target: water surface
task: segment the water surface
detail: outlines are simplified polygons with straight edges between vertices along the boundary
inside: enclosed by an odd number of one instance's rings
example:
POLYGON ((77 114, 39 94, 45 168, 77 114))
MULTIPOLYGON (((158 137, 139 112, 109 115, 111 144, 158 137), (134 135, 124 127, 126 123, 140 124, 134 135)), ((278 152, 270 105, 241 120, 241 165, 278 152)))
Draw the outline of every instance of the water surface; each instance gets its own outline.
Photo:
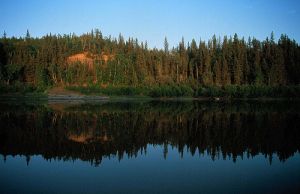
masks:
POLYGON ((81 104, 59 103, 4 103, 0 104, 0 152, 1 156, 0 165, 0 193, 188 193, 296 193, 300 191, 300 156, 299 152, 300 144, 300 104, 296 102, 277 101, 271 102, 222 102, 218 103, 193 101, 123 101, 121 102, 110 102, 81 104))

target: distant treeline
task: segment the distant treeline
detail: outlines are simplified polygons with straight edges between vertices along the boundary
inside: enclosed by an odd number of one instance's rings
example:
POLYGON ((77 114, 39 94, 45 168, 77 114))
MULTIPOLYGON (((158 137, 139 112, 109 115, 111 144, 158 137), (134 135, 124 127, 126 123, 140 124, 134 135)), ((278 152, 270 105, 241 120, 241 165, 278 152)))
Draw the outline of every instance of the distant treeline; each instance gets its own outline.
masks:
POLYGON ((32 38, 27 30, 26 37, 6 37, 5 32, 0 41, 0 80, 3 86, 18 83, 28 83, 36 87, 42 87, 52 85, 97 85, 104 88, 108 85, 119 86, 150 86, 174 84, 179 85, 183 84, 205 86, 250 85, 265 85, 269 86, 296 85, 300 84, 300 47, 296 41, 291 39, 286 35, 282 35, 276 43, 273 34, 262 42, 252 37, 248 39, 240 38, 237 34, 233 36, 220 38, 213 36, 210 40, 197 42, 193 38, 192 42, 185 42, 184 37, 176 47, 170 48, 166 37, 163 49, 148 48, 147 42, 140 42, 136 39, 130 38, 126 41, 120 33, 119 38, 105 37, 97 28, 89 33, 78 36, 74 34, 66 35, 55 35, 49 34, 40 38, 32 38))

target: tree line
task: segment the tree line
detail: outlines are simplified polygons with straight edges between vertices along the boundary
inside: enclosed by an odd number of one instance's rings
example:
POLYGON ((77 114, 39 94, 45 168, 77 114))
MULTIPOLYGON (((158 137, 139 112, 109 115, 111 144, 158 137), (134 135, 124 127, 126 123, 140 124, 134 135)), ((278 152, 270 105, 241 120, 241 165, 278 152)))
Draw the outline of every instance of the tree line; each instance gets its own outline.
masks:
POLYGON ((197 42, 193 38, 192 42, 186 42, 183 37, 177 46, 170 48, 167 38, 164 39, 164 49, 148 48, 147 42, 140 42, 136 39, 130 38, 126 41, 120 33, 119 38, 104 37, 99 29, 78 36, 74 34, 57 35, 48 34, 40 38, 32 38, 28 30, 25 37, 7 37, 5 33, 0 40, 0 80, 2 84, 27 83, 36 86, 63 85, 99 85, 103 86, 110 85, 116 86, 125 85, 137 86, 154 85, 183 84, 210 86, 245 85, 262 85, 273 86, 298 85, 300 81, 300 48, 297 42, 286 35, 282 35, 276 42, 273 33, 262 42, 254 38, 241 38, 237 35, 221 38, 214 35, 210 40, 197 42), (93 59, 92 69, 83 61, 76 61, 71 64, 67 62, 69 56, 85 52, 87 57, 93 59), (112 56, 109 60, 105 60, 104 56, 112 56))

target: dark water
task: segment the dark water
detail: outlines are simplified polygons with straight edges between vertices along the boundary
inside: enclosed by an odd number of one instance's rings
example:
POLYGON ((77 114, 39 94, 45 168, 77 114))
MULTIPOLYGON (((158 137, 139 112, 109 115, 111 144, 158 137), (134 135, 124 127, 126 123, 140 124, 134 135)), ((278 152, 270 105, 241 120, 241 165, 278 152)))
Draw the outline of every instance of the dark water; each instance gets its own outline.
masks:
POLYGON ((185 102, 167 101, 156 101, 146 102, 133 101, 129 102, 110 102, 94 104, 62 104, 4 103, 0 104, 0 193, 300 193, 300 103, 279 101, 273 102, 242 102, 220 103, 189 101, 185 102))

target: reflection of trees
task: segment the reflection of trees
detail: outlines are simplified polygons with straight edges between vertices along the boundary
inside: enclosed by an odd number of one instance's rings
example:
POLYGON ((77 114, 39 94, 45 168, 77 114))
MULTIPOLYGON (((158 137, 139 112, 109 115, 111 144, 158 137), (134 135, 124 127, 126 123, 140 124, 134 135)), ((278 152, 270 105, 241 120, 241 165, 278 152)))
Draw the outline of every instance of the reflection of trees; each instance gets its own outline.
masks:
POLYGON ((66 160, 79 159, 92 162, 99 165, 103 157, 108 157, 114 155, 121 159, 126 155, 130 157, 135 156, 141 151, 146 151, 147 144, 158 144, 164 146, 164 156, 167 157, 167 144, 177 147, 179 153, 183 154, 186 147, 193 156, 196 152, 202 153, 207 151, 213 159, 217 157, 231 157, 235 160, 239 156, 243 156, 246 151, 248 157, 262 153, 271 158, 273 154, 277 154, 282 162, 300 149, 300 116, 298 104, 292 106, 282 103, 269 103, 221 104, 194 102, 146 102, 144 103, 110 103, 98 105, 80 105, 69 107, 64 110, 54 110, 44 106, 25 106, 20 111, 19 106, 0 105, 3 110, 0 114, 0 153, 4 155, 15 155, 19 154, 26 155, 29 162, 29 155, 40 154, 47 159, 56 158, 66 160))

